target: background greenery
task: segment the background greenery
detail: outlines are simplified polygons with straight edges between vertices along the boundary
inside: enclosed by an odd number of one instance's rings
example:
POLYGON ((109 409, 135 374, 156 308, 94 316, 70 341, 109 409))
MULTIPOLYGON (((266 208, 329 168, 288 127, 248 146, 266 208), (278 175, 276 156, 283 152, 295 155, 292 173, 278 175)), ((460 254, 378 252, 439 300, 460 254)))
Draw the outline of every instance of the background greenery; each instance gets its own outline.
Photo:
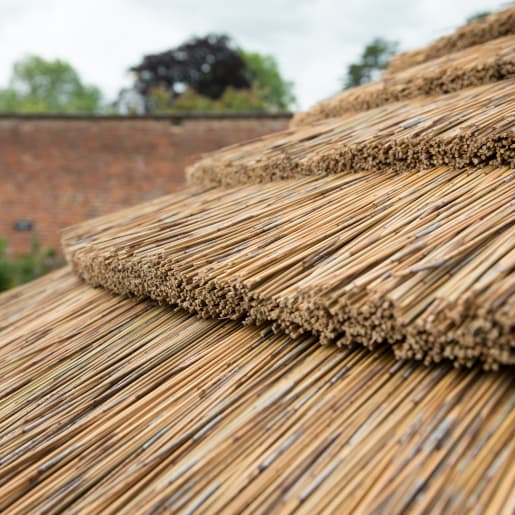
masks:
MULTIPOLYGON (((0 89, 0 112, 23 113, 111 113, 118 112, 123 94, 130 90, 140 96, 142 101, 137 103, 137 109, 143 108, 146 113, 163 114, 183 111, 210 112, 263 111, 267 112, 291 110, 296 107, 293 83, 283 77, 276 59, 273 55, 263 54, 238 47, 229 35, 209 33, 203 36, 190 38, 176 47, 157 54, 145 56, 141 63, 129 68, 133 73, 133 87, 121 89, 116 101, 107 103, 98 87, 84 83, 75 69, 68 63, 59 59, 47 60, 36 55, 27 56, 15 63, 7 86, 0 89)), ((398 42, 380 37, 376 37, 366 45, 356 61, 347 66, 341 85, 342 90, 355 87, 377 79, 399 47, 398 42)), ((467 24, 490 15, 490 10, 473 14, 467 18, 467 24)), ((132 113, 131 108, 122 111, 132 113)))
POLYGON ((5 240, 0 239, 0 292, 16 286, 29 282, 46 273, 62 265, 63 263, 62 259, 56 258, 54 251, 50 249, 42 249, 39 244, 36 238, 33 238, 31 251, 27 255, 16 257, 7 257, 6 252, 6 244, 5 240))
POLYGON ((78 74, 70 64, 58 59, 48 61, 32 54, 18 61, 14 64, 8 87, 0 90, 0 111, 24 113, 95 113, 100 111, 102 106, 102 96, 99 87, 84 84, 78 74))

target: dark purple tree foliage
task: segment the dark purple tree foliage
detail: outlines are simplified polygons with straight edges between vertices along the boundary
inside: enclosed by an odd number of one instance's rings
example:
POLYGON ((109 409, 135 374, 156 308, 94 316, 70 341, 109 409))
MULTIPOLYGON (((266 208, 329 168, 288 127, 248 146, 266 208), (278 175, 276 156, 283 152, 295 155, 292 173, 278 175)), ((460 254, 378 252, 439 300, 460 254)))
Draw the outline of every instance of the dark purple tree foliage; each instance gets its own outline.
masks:
POLYGON ((227 35, 209 34, 204 37, 194 37, 177 47, 162 53, 145 56, 141 64, 131 68, 137 75, 135 86, 144 96, 148 95, 149 90, 155 87, 165 87, 173 97, 190 87, 200 94, 213 99, 217 99, 222 96, 226 88, 230 86, 237 89, 250 88, 247 68, 232 40, 227 35))

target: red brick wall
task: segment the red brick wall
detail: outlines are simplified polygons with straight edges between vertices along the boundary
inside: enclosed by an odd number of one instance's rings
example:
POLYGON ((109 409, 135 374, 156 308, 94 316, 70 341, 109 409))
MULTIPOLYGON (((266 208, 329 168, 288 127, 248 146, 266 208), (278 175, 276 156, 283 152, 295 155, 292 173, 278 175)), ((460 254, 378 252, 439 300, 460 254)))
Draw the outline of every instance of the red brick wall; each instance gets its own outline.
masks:
POLYGON ((21 253, 29 251, 32 233, 15 231, 14 226, 17 220, 33 220, 36 235, 42 245, 59 250, 59 232, 64 227, 177 190, 184 185, 183 169, 202 153, 234 143, 286 128, 290 117, 286 116, 267 116, 146 118, 0 117, 0 239, 7 239, 9 253, 21 253))

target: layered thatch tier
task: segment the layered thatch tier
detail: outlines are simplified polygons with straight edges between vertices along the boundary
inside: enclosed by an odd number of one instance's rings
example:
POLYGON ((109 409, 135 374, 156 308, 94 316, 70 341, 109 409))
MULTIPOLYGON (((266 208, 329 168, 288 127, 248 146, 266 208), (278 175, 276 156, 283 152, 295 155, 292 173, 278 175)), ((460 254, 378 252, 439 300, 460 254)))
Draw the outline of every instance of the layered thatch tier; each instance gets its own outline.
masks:
POLYGON ((391 172, 346 175, 322 179, 309 179, 196 194, 188 198, 171 195, 142 208, 136 207, 116 217, 89 222, 65 232, 63 248, 78 274, 92 285, 101 285, 117 293, 151 297, 210 317, 244 319, 257 323, 271 321, 294 337, 309 330, 326 342, 335 341, 340 347, 359 343, 371 349, 385 341, 394 347, 397 357, 424 359, 429 362, 447 358, 466 366, 479 362, 488 368, 515 363, 515 342, 513 335, 515 316, 515 213, 514 209, 515 179, 513 170, 491 168, 463 171, 443 167, 417 173, 398 175, 391 172))
POLYGON ((317 104, 307 111, 296 114, 291 123, 291 127, 297 127, 333 117, 338 117, 348 113, 369 110, 390 103, 422 96, 445 94, 513 77, 515 76, 515 35, 497 39, 479 46, 472 47, 408 69, 402 72, 386 76, 379 81, 347 90, 317 104))
POLYGON ((515 160, 515 80, 507 80, 446 95, 418 99, 396 103, 337 119, 326 120, 307 127, 277 133, 242 144, 228 147, 210 154, 187 170, 189 183, 206 187, 270 182, 275 180, 372 170, 376 172, 391 169, 399 172, 442 165, 448 165, 459 168, 480 164, 489 164, 514 166, 515 160))
POLYGON ((429 369, 413 363, 395 362, 387 352, 343 351, 319 346, 309 338, 294 340, 230 322, 200 321, 180 311, 121 299, 80 283, 67 269, 0 297, 0 376, 2 380, 0 411, 0 509, 9 513, 146 513, 177 512, 240 513, 340 512, 353 513, 459 512, 510 513, 515 509, 513 464, 515 457, 514 377, 510 369, 501 373, 465 372, 442 366, 429 369))
POLYGON ((501 37, 515 33, 515 7, 512 6, 504 10, 483 18, 468 23, 451 34, 440 38, 433 43, 427 46, 417 50, 400 53, 392 58, 388 67, 388 72, 397 72, 422 63, 451 53, 501 37))

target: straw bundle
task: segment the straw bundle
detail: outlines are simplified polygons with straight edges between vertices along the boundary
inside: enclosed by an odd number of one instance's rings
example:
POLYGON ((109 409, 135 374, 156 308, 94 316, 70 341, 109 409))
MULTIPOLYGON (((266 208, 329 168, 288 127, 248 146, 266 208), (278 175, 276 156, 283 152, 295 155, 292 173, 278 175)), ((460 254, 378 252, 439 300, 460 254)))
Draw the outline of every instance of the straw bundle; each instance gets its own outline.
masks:
POLYGON ((139 513, 186 512, 227 513, 356 512, 460 512, 511 513, 515 508, 514 376, 509 369, 501 373, 462 372, 443 366, 430 369, 411 363, 395 362, 385 352, 342 352, 315 344, 310 338, 295 340, 227 322, 200 321, 181 312, 109 296, 106 292, 89 288, 64 270, 18 290, 15 295, 0 296, 0 308, 3 318, 0 333, 0 376, 2 380, 0 411, 0 509, 12 513, 139 513))
POLYGON ((347 90, 317 104, 307 111, 296 114, 291 123, 292 128, 304 125, 328 118, 341 116, 347 113, 369 110, 389 103, 424 96, 444 94, 509 78, 515 77, 515 36, 506 36, 478 46, 472 47, 408 69, 398 73, 385 76, 382 80, 347 90))
POLYGON ((507 35, 515 34, 515 7, 512 6, 504 10, 481 19, 468 23, 449 35, 441 37, 433 43, 427 46, 417 50, 400 53, 393 57, 390 62, 388 68, 388 72, 394 73, 430 60, 473 46, 507 35))
POLYGON ((391 172, 352 174, 322 179, 308 179, 227 190, 213 190, 187 198, 171 195, 143 209, 137 207, 127 211, 117 222, 99 219, 65 232, 63 243, 67 257, 79 275, 93 285, 101 285, 117 293, 144 296, 180 306, 206 317, 246 319, 256 323, 271 321, 294 337, 306 330, 343 347, 358 342, 370 348, 385 341, 393 345, 398 357, 438 361, 445 357, 467 366, 479 361, 488 368, 515 363, 515 342, 512 334, 515 317, 515 207, 515 174, 508 168, 459 171, 443 167, 417 173, 398 175, 391 172))
POLYGON ((339 119, 332 119, 299 129, 277 133, 242 144, 234 145, 210 154, 187 170, 189 183, 207 187, 220 185, 227 186, 249 183, 263 183, 281 179, 372 170, 381 171, 389 168, 399 172, 442 165, 460 168, 481 164, 515 165, 515 80, 507 80, 446 95, 395 103, 339 119))

